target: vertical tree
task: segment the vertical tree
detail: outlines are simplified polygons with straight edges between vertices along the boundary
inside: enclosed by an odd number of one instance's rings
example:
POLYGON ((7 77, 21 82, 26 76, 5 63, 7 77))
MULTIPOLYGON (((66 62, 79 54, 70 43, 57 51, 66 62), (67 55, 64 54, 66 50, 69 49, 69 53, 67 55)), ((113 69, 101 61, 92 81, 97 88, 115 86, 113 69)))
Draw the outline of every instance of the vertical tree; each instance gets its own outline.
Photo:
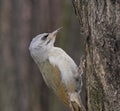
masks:
POLYGON ((86 63, 86 81, 87 101, 87 107, 88 111, 119 111, 120 109, 120 1, 118 0, 72 0, 76 15, 77 16, 80 23, 81 29, 81 34, 84 40, 85 49, 86 63))

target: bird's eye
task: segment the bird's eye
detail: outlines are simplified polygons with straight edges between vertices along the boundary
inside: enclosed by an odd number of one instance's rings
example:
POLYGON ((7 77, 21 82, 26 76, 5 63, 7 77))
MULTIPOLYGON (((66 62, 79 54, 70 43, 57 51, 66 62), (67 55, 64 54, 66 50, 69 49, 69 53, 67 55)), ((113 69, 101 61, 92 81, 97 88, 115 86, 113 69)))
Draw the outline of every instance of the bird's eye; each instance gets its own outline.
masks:
POLYGON ((46 39, 48 36, 48 34, 46 35, 41 38, 42 40, 46 40, 46 39))

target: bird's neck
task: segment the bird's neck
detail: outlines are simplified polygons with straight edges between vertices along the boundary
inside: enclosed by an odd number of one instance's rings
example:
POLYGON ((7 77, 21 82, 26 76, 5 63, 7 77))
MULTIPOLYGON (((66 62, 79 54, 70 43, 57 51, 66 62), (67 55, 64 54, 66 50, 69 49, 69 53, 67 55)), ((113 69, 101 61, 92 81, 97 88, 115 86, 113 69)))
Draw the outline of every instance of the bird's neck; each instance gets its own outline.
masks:
POLYGON ((35 61, 40 63, 43 62, 48 59, 49 51, 55 46, 52 46, 48 47, 41 47, 35 51, 34 58, 35 61))

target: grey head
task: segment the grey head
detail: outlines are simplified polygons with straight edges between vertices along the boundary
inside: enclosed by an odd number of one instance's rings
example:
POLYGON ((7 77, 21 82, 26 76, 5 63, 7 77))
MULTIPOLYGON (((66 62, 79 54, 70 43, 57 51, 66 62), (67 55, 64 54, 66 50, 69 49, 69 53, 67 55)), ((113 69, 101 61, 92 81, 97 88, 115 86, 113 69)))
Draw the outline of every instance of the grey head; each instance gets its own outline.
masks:
POLYGON ((56 30, 51 33, 45 33, 37 35, 35 38, 33 38, 31 42, 29 47, 30 53, 33 58, 36 58, 39 54, 39 57, 46 54, 47 53, 47 49, 48 50, 52 47, 54 46, 55 39, 57 34, 61 28, 60 28, 56 30))
POLYGON ((29 49, 30 50, 34 48, 35 49, 42 47, 43 49, 43 47, 47 47, 54 46, 55 39, 57 34, 61 28, 60 28, 56 30, 51 33, 45 33, 37 35, 35 38, 33 38, 30 44, 29 49))
POLYGON ((36 49, 42 47, 44 47, 46 43, 47 46, 49 40, 48 37, 49 33, 42 33, 44 34, 40 34, 38 35, 34 38, 32 40, 29 47, 29 50, 36 49))

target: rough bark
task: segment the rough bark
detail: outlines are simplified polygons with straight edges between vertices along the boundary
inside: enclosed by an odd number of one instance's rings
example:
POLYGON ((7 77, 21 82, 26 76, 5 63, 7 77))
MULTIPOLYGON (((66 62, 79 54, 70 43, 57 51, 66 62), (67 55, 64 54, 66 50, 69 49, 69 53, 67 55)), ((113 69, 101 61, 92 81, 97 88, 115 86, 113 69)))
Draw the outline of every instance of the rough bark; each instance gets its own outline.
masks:
POLYGON ((88 111, 120 111, 120 1, 118 0, 72 0, 73 5, 75 10, 75 13, 79 20, 81 28, 81 34, 84 39, 85 48, 86 64, 86 77, 87 103, 87 107, 88 111))

